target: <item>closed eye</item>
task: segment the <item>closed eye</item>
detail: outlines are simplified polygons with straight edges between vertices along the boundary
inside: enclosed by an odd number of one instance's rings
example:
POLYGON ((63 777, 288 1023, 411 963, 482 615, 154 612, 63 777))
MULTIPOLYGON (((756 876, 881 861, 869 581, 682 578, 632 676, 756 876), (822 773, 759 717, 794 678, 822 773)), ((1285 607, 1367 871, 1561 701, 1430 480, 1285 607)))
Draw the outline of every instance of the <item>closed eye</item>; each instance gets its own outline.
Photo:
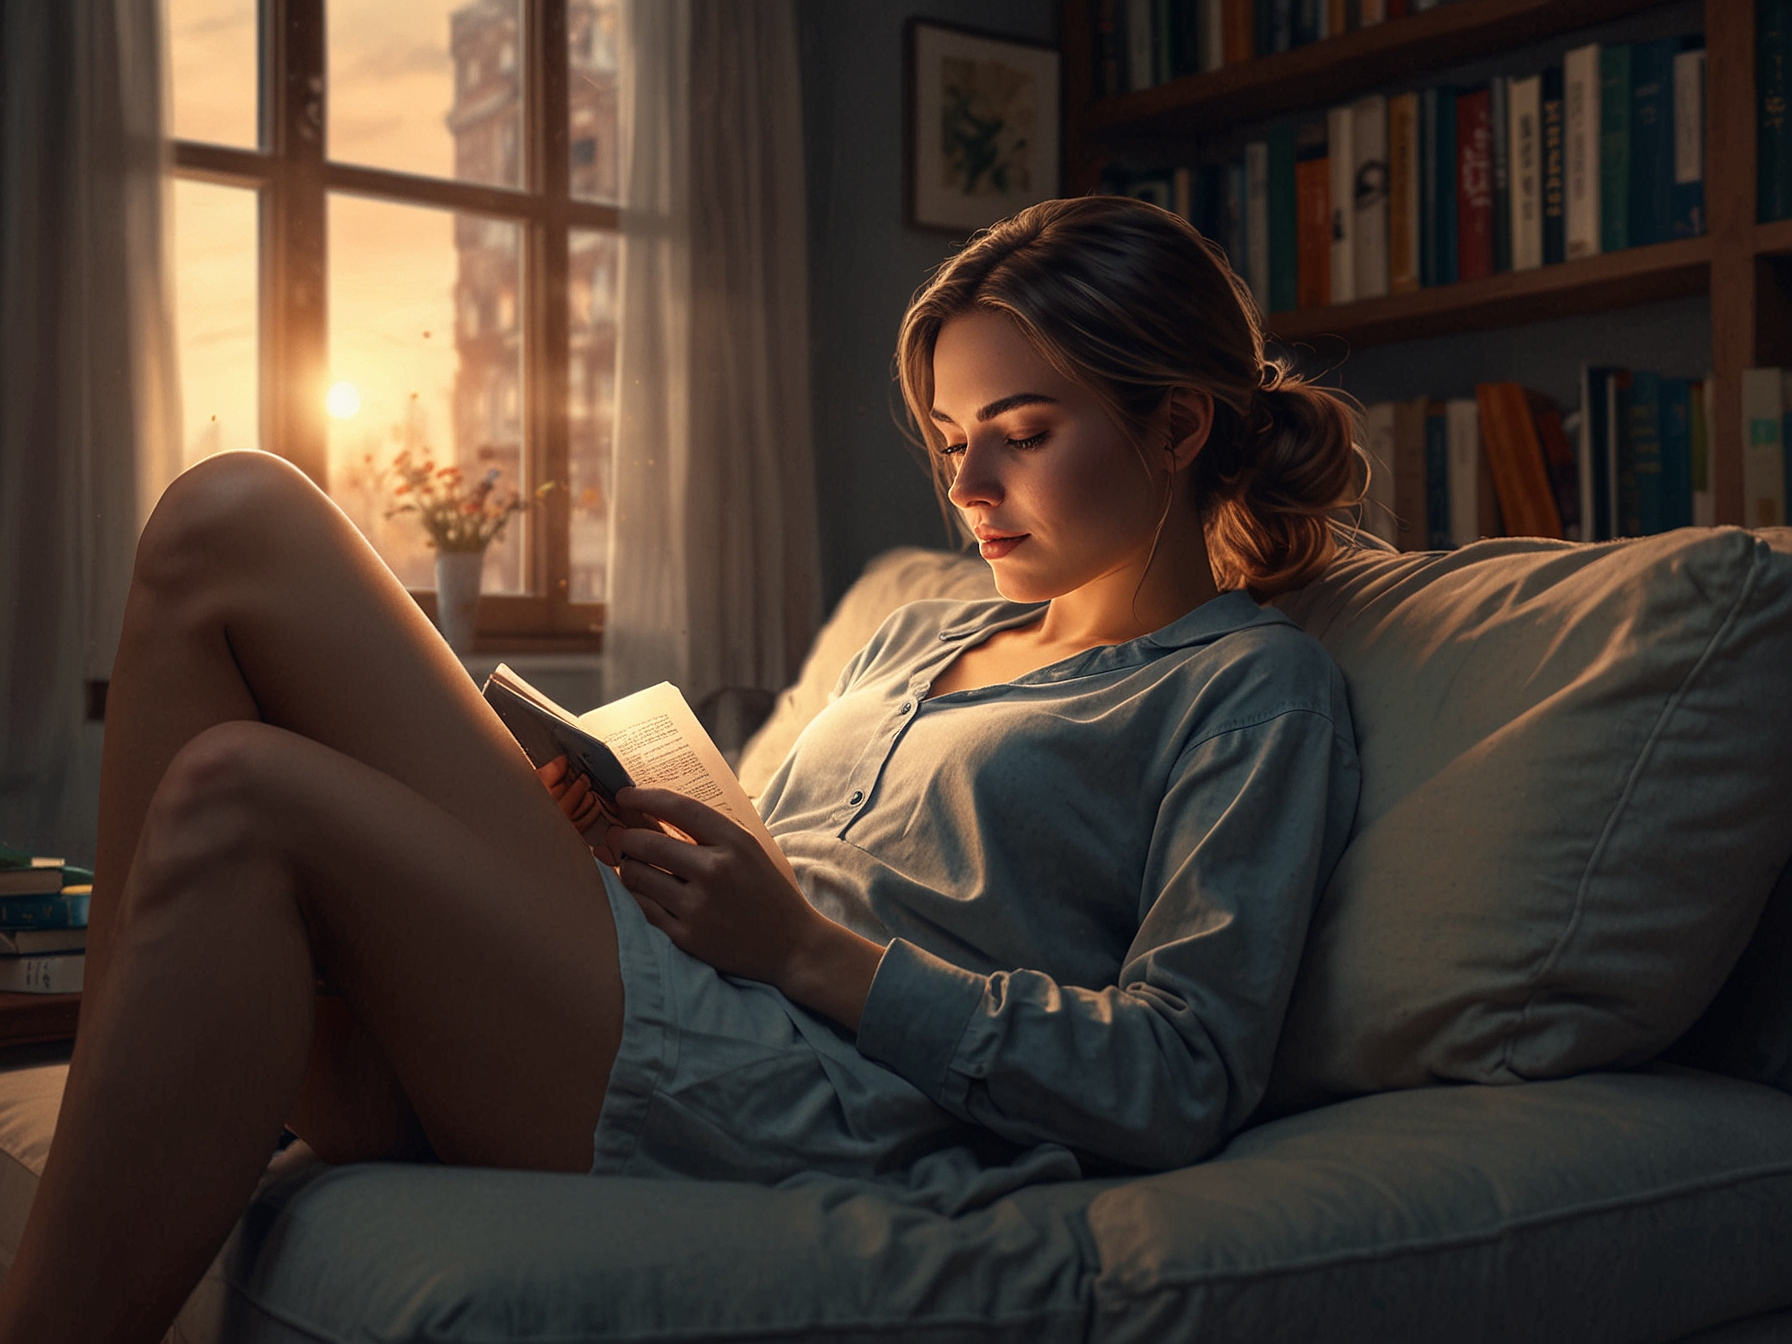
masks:
POLYGON ((1045 442, 1048 436, 1047 432, 1042 431, 1036 434, 1023 439, 1008 438, 1005 442, 1012 448, 1023 450, 1027 450, 1039 447, 1045 442))

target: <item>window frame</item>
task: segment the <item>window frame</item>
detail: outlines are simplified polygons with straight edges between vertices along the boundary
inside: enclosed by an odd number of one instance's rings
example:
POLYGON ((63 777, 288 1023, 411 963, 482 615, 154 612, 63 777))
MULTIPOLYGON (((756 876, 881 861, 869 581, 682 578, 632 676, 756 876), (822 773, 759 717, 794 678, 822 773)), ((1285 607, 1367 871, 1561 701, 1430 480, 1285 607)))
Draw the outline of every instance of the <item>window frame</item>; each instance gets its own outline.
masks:
MULTIPOLYGON (((328 160, 325 0, 259 0, 258 139, 257 149, 170 138, 169 173, 174 177, 256 190, 258 200, 260 442, 328 489, 326 390, 328 359, 327 208, 331 192, 489 216, 518 224, 522 242, 522 383, 524 452, 532 481, 569 482, 569 240, 572 230, 619 232, 619 207, 572 197, 569 149, 569 61, 566 0, 521 0, 519 51, 523 76, 521 188, 501 188, 328 160)), ((549 492, 533 512, 524 562, 527 593, 482 596, 476 652, 576 651, 601 649, 604 603, 570 601, 571 497, 561 489, 549 492)), ((434 619, 434 590, 412 590, 412 597, 434 619)))

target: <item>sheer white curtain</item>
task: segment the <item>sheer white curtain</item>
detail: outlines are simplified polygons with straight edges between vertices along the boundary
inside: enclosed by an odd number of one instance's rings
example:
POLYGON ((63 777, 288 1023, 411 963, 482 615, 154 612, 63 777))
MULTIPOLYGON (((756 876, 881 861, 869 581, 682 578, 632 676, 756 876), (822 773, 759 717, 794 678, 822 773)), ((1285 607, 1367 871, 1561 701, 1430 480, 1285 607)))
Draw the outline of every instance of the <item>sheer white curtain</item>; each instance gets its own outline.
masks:
POLYGON ((816 623, 819 604, 818 550, 810 430, 807 264, 801 111, 795 23, 790 0, 632 0, 624 9, 622 124, 625 192, 619 326, 618 410, 605 662, 611 696, 663 679, 678 683, 695 706, 726 687, 777 691, 793 677, 816 623))
POLYGON ((93 852, 100 731, 85 720, 85 683, 109 677, 143 500, 139 485, 177 445, 177 405, 161 280, 160 14, 157 0, 63 0, 0 5, 0 838, 88 863, 93 852))

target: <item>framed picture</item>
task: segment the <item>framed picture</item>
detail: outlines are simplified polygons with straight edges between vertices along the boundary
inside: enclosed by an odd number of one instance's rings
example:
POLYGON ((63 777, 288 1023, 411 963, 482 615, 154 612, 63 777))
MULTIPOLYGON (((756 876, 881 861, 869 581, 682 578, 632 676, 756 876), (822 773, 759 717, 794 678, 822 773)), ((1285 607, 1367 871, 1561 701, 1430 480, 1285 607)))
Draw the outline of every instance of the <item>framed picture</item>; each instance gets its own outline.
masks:
POLYGON ((909 223, 966 234, 1060 192, 1060 55, 1050 46, 927 21, 909 20, 907 38, 907 194, 909 223))

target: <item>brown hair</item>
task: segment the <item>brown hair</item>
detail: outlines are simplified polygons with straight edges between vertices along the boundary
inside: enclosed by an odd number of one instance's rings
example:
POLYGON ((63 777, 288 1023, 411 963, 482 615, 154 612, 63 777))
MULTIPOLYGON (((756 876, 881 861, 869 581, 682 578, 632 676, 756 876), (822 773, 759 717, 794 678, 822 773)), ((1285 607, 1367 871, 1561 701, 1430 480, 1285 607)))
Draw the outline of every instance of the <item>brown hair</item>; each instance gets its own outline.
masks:
POLYGON ((902 324, 897 354, 898 376, 908 410, 930 452, 935 490, 946 512, 954 461, 938 453, 944 434, 932 418, 934 347, 948 320, 981 308, 1011 317, 1054 369, 1096 393, 1143 454, 1145 425, 1174 389, 1191 388, 1212 394, 1215 420, 1191 473, 1216 581, 1221 589, 1245 587, 1264 598, 1301 585, 1322 570, 1335 553, 1330 515, 1361 499, 1353 406, 1342 395, 1302 380, 1278 360, 1266 358, 1263 331, 1252 296, 1217 249, 1180 216, 1129 197, 1093 196, 1041 202, 981 232, 942 265, 912 299, 902 324))

